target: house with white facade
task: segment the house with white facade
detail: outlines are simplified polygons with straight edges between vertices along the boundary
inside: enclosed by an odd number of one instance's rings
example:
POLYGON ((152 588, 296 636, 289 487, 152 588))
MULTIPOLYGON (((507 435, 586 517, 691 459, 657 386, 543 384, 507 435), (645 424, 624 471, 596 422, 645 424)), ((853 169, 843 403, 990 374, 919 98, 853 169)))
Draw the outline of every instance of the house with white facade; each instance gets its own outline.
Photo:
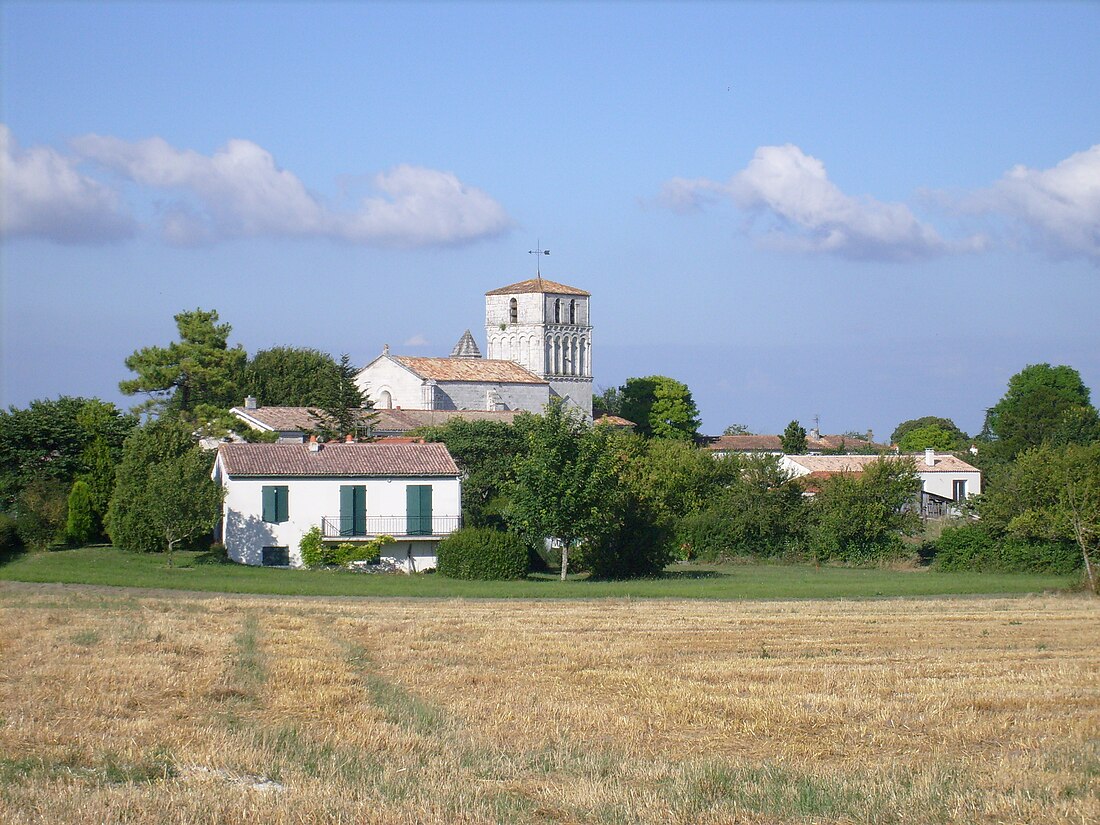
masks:
MULTIPOLYGON (((930 449, 921 454, 913 455, 888 454, 881 457, 887 460, 911 460, 922 483, 921 500, 921 512, 925 515, 945 515, 955 511, 953 505, 981 492, 981 471, 952 454, 939 454, 930 449)), ((839 474, 860 475, 869 463, 879 460, 880 456, 866 455, 783 455, 780 460, 781 467, 797 478, 824 478, 839 474)))
POLYGON ((383 548, 383 560, 412 573, 435 567, 438 543, 461 525, 461 472, 443 444, 403 443, 399 444, 319 443, 314 440, 306 443, 222 444, 211 475, 225 490, 220 536, 231 559, 244 564, 287 567, 301 567, 300 540, 312 527, 320 527, 325 543, 362 542, 387 534, 397 540, 383 548))

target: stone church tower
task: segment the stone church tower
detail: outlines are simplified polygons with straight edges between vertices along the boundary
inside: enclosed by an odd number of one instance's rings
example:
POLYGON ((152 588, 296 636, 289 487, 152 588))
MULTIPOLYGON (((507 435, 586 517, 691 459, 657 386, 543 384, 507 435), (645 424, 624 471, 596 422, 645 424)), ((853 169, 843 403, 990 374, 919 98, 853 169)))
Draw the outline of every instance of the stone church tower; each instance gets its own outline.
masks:
POLYGON ((592 329, 589 310, 590 292, 539 277, 486 292, 486 335, 489 359, 511 360, 540 376, 550 384, 551 393, 583 411, 588 418, 592 417, 592 377, 591 354, 592 329))

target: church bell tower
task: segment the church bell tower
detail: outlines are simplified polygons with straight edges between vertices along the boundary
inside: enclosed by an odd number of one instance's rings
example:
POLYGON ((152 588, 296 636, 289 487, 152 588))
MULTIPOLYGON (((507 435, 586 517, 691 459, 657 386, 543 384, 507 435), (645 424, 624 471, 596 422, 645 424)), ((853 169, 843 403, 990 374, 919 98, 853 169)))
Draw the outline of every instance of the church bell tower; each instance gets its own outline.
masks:
POLYGON ((551 393, 583 411, 588 418, 592 417, 592 372, 591 359, 592 327, 590 321, 589 292, 539 277, 486 292, 486 335, 489 359, 512 360, 550 383, 551 393))

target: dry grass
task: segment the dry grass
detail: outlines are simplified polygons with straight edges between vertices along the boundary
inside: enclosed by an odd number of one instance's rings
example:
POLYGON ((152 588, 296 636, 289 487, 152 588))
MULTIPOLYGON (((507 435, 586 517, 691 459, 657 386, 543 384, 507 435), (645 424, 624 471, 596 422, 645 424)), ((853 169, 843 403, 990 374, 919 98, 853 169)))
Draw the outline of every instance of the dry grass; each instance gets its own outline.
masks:
POLYGON ((114 823, 731 822, 1100 822, 1100 608, 1085 596, 823 602, 587 601, 338 600, 150 595, 46 585, 0 584, 0 822, 114 823))

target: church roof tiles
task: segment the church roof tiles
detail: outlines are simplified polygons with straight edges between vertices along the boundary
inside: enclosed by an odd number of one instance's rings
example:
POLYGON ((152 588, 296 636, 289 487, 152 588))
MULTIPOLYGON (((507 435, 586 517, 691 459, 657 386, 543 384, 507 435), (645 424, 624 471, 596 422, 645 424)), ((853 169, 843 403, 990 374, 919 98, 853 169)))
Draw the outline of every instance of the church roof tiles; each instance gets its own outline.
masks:
POLYGON ((440 381, 453 381, 540 384, 546 383, 543 379, 512 361, 493 359, 436 358, 424 357, 391 356, 394 360, 412 371, 422 378, 440 381))
POLYGON ((528 293, 561 294, 583 296, 590 296, 589 292, 544 278, 526 280, 486 292, 487 295, 524 294, 528 293))
POLYGON ((451 358, 472 359, 481 359, 482 355, 469 329, 467 329, 454 347, 450 355, 451 358))

